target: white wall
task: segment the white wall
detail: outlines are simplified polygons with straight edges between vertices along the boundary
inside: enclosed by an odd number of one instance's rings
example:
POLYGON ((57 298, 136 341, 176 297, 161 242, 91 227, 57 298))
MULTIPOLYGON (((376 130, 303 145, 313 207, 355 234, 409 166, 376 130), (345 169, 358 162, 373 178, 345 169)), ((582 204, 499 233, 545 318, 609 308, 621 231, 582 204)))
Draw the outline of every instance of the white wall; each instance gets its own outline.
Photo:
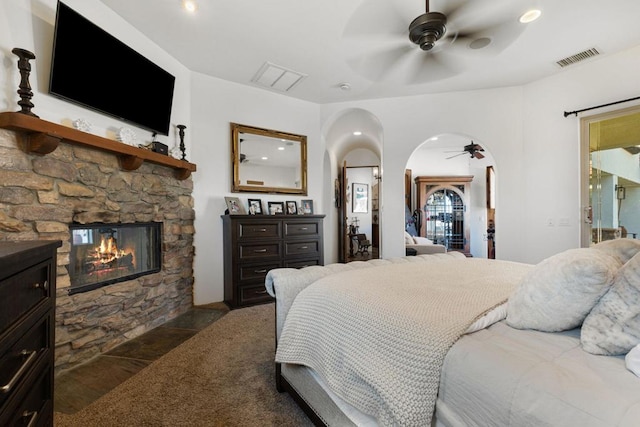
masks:
MULTIPOLYGON (((3 0, 0 4, 0 70, 2 75, 0 89, 0 111, 19 111, 17 101, 21 98, 16 94, 21 77, 17 68, 17 56, 10 52, 15 47, 27 49, 35 54, 36 59, 31 61, 31 70, 30 83, 34 94, 32 101, 35 106, 32 111, 42 119, 59 124, 70 125, 73 120, 83 118, 92 124, 92 134, 114 139, 118 129, 124 126, 133 129, 140 143, 151 142, 151 132, 101 114, 58 99, 48 94, 49 78, 57 0, 3 0)), ((190 71, 131 26, 118 15, 98 0, 65 0, 66 4, 176 77, 174 97, 171 119, 171 129, 169 137, 158 136, 156 140, 165 143, 171 148, 180 143, 175 125, 182 124, 187 126, 185 142, 187 159, 191 161, 190 116, 190 71)), ((140 102, 140 108, 144 108, 144 99, 138 99, 133 92, 129 98, 124 98, 123 102, 140 102)), ((82 66, 82 56, 79 50, 78 66, 82 66)), ((117 61, 119 59, 106 56, 105 60, 117 61)))
MULTIPOLYGON (((579 118, 564 118, 562 112, 638 96, 637 71, 640 67, 640 46, 612 56, 606 56, 575 65, 552 77, 521 87, 517 87, 317 105, 259 89, 226 82, 188 71, 97 0, 68 0, 69 4, 176 76, 176 94, 171 122, 186 124, 187 159, 197 164, 197 171, 193 174, 196 221, 195 303, 199 304, 223 300, 222 239, 221 215, 225 208, 223 197, 231 194, 230 145, 229 121, 308 135, 309 198, 314 200, 316 213, 327 213, 332 220, 325 222, 325 263, 336 260, 335 225, 332 205, 334 167, 326 162, 334 161, 325 150, 320 129, 341 111, 358 108, 372 113, 381 124, 383 142, 382 163, 384 167, 382 186, 381 232, 383 257, 400 256, 405 252, 402 231, 404 220, 404 170, 411 153, 429 137, 444 133, 456 133, 476 136, 495 157, 497 189, 497 222, 496 245, 498 258, 526 262, 536 262, 565 249, 578 246, 580 233, 579 178, 579 118), (561 219, 567 219, 568 226, 558 226, 561 219), (546 225, 550 217, 555 226, 546 225)), ((46 120, 57 122, 83 117, 94 124, 95 133, 102 135, 123 125, 115 120, 50 97, 46 94, 56 2, 52 0, 6 0, 0 3, 0 54, 1 62, 0 111, 17 110, 18 58, 9 51, 15 46, 34 51, 37 59, 33 65, 34 112, 46 120)), ((286 202, 291 196, 237 194, 246 203, 247 197, 286 202)), ((175 134, 163 141, 171 147, 175 144, 175 134)))
MULTIPOLYGON (((193 158, 199 168, 193 175, 196 218, 195 223, 195 244, 196 248, 194 302, 200 304, 223 300, 223 249, 221 216, 226 208, 223 196, 237 196, 246 206, 247 198, 261 199, 266 210, 267 201, 279 201, 296 200, 299 206, 302 199, 314 199, 314 213, 324 213, 323 192, 333 191, 333 184, 322 179, 322 161, 325 151, 319 140, 319 107, 314 104, 260 89, 236 84, 194 73, 191 80, 194 90, 192 94, 192 139, 199 142, 193 146, 193 158), (308 196, 279 195, 259 193, 231 193, 232 175, 230 163, 231 153, 230 122, 277 130, 307 136, 308 178, 308 196)), ((325 236, 333 230, 326 230, 325 236)))

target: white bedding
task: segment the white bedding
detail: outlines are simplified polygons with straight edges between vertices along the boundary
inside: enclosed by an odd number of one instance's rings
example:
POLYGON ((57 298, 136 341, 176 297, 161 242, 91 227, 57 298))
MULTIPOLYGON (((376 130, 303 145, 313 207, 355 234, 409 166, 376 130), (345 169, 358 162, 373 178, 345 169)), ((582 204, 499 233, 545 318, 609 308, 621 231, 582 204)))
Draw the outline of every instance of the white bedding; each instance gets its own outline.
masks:
POLYGON ((430 423, 437 390, 441 363, 448 349, 476 318, 504 301, 531 266, 504 261, 470 260, 449 260, 446 270, 422 263, 409 266, 396 265, 333 274, 315 282, 299 293, 289 311, 279 343, 276 358, 278 362, 303 364, 314 369, 335 393, 364 412, 376 416, 382 425, 424 426, 430 423))
POLYGON ((450 426, 471 426, 538 427, 543 426, 582 427, 636 427, 640 425, 640 379, 625 368, 624 357, 598 356, 587 353, 580 348, 579 329, 565 332, 551 333, 514 329, 500 321, 489 328, 464 336, 451 348, 444 361, 436 410, 437 418, 450 426))

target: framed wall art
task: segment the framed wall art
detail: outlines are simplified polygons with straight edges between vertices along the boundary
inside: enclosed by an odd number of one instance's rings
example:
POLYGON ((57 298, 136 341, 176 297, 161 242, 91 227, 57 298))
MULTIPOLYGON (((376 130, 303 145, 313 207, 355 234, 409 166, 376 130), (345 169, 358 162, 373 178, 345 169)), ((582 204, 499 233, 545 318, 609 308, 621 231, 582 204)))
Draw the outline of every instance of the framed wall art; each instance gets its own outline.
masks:
POLYGON ((357 213, 368 213, 368 184, 357 183, 353 183, 352 194, 352 212, 357 213))

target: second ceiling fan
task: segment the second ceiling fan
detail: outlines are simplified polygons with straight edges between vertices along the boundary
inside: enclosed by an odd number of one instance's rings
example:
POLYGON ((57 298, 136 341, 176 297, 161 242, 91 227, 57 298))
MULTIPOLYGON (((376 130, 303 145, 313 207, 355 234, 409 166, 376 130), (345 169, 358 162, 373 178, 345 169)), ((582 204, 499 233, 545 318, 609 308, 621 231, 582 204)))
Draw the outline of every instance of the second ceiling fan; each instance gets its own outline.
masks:
POLYGON ((460 155, 469 154, 471 158, 481 159, 485 157, 482 153, 484 150, 480 145, 475 143, 472 140, 470 144, 464 146, 462 151, 454 155, 446 158, 449 159, 460 156, 460 155))

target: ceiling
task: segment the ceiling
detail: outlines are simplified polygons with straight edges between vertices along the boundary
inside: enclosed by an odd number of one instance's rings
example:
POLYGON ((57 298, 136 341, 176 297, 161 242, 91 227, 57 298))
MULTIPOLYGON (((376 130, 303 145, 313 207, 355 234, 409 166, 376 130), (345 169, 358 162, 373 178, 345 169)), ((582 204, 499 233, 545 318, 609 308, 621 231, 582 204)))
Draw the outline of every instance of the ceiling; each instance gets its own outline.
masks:
POLYGON ((408 28, 412 20, 425 12, 425 0, 199 0, 196 13, 188 13, 182 7, 182 0, 100 0, 192 71, 247 85, 262 87, 251 80, 266 62, 306 76, 284 94, 321 104, 334 102, 519 85, 549 76, 640 44, 640 0, 430 0, 430 12, 442 11, 450 17, 445 36, 432 51, 425 52, 409 41, 408 28), (486 35, 492 42, 485 48, 469 49, 469 39, 452 37, 474 32, 473 40, 479 37, 481 29, 498 23, 505 24, 507 28, 491 29, 486 35), (598 49, 599 55, 562 68, 555 62, 592 48, 598 49), (534 6, 542 11, 541 18, 529 24, 520 24, 517 20, 520 14, 534 6), (348 83, 350 90, 340 89, 341 83, 348 83))

